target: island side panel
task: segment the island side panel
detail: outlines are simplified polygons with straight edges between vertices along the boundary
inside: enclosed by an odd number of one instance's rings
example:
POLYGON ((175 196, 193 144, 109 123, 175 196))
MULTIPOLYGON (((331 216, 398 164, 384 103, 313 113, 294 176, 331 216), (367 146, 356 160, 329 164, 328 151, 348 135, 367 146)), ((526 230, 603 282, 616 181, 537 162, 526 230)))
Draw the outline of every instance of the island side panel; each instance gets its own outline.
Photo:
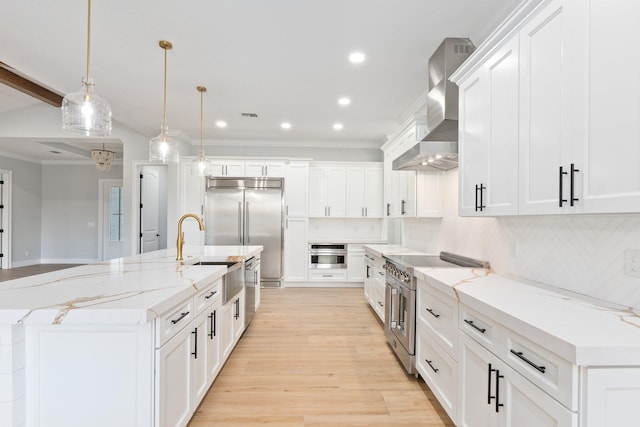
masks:
POLYGON ((19 427, 24 426, 25 420, 25 341, 24 328, 21 326, 0 325, 0 420, 2 424, 11 427, 19 427))
POLYGON ((152 322, 138 325, 26 325, 26 418, 28 426, 66 427, 70 425, 105 426, 153 426, 153 416, 154 328, 152 322))

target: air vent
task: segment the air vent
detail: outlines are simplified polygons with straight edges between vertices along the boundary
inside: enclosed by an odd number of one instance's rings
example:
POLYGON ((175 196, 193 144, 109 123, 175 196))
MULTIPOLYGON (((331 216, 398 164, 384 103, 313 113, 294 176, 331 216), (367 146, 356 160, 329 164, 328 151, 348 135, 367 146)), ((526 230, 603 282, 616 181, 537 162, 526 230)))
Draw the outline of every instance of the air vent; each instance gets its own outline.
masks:
POLYGON ((244 112, 240 114, 242 117, 251 118, 258 118, 258 117, 257 113, 250 113, 244 112))
POLYGON ((454 46, 454 53, 459 53, 468 54, 472 53, 473 49, 473 46, 468 44, 457 44, 455 45, 454 46))

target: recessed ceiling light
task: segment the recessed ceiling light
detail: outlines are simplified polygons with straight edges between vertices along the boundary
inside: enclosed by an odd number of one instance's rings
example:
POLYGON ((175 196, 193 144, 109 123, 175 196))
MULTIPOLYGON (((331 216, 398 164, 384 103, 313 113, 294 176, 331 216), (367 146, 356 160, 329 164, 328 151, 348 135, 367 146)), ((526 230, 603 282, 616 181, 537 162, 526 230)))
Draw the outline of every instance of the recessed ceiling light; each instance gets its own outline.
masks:
POLYGON ((283 122, 281 125, 281 128, 285 129, 289 129, 291 128, 291 124, 287 122, 283 122))
POLYGON ((350 99, 346 97, 343 97, 338 100, 339 105, 345 106, 350 104, 351 102, 351 100, 350 99))
POLYGON ((365 56, 364 53, 360 52, 354 52, 349 55, 349 61, 355 64, 357 64, 361 63, 365 60, 365 56))
POLYGON ((335 123, 333 126, 334 131, 335 130, 339 130, 343 129, 343 124, 339 123, 335 123))
POLYGON ((217 121, 216 124, 216 126, 220 128, 224 128, 227 127, 227 123, 224 121, 217 121))

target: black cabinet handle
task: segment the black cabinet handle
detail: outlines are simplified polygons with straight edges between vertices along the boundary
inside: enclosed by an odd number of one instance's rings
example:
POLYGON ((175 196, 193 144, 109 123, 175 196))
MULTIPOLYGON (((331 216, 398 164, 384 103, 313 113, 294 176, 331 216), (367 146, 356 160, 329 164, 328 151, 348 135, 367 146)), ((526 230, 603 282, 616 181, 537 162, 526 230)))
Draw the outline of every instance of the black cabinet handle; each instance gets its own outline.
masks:
POLYGON ((205 299, 209 299, 214 296, 217 292, 218 291, 211 291, 211 293, 206 296, 205 295, 205 299))
POLYGON ((483 212, 486 207, 484 204, 484 200, 483 196, 484 190, 488 187, 484 186, 481 182, 479 189, 480 193, 480 199, 479 210, 483 212))
POLYGON ((370 274, 370 266, 368 265, 366 265, 366 278, 370 278, 371 277, 370 274))
POLYGON ((382 302, 378 301, 378 304, 382 307, 384 307, 384 304, 382 302))
POLYGON ((464 319, 465 324, 466 323, 478 331, 483 334, 486 332, 486 328, 481 328, 474 324, 475 323, 471 320, 464 319))
POLYGON ((536 364, 527 358, 523 355, 523 352, 518 352, 512 349, 511 348, 510 352, 526 363, 534 368, 543 374, 546 373, 546 368, 545 366, 541 366, 536 364))
POLYGON ((189 314, 189 311, 181 313, 180 317, 176 319, 172 320, 171 319, 171 323, 175 325, 176 324, 189 314))
POLYGON ((238 319, 239 317, 239 298, 235 300, 236 310, 234 315, 235 319, 238 319))
POLYGON ((575 168, 575 164, 571 163, 570 168, 570 206, 574 206, 574 202, 580 201, 579 200, 579 199, 574 197, 575 187, 575 179, 574 177, 575 173, 580 171, 579 169, 575 168))
POLYGON ((210 331, 209 336, 210 340, 213 340, 216 335, 216 311, 214 310, 208 317, 210 321, 210 331))
POLYGON ((499 392, 500 388, 499 383, 501 378, 504 378, 504 376, 500 375, 499 370, 496 370, 496 394, 495 409, 496 413, 499 413, 499 408, 504 406, 504 404, 500 403, 500 399, 499 392))
POLYGON ((389 216, 390 216, 390 209, 391 205, 392 204, 388 203, 386 205, 386 215, 389 216))
POLYGON ((475 201, 474 206, 475 204, 475 209, 476 213, 479 209, 478 200, 479 199, 478 196, 479 187, 476 183, 475 188, 475 201))
POLYGON ((488 387, 487 400, 487 404, 491 405, 491 400, 495 398, 495 396, 492 396, 491 393, 492 373, 497 370, 493 369, 492 368, 492 364, 488 363, 488 387))
POLYGON ((195 357, 193 358, 197 359, 197 351, 198 345, 197 343, 198 335, 197 331, 198 329, 197 326, 193 332, 191 333, 195 335, 194 340, 194 352, 190 353, 195 357))
POLYGON ((405 215, 406 213, 405 208, 406 202, 405 200, 401 200, 401 215, 405 215))
POLYGON ((428 312, 436 318, 438 318, 441 316, 438 314, 434 313, 433 309, 427 308, 426 309, 427 313, 428 312))
POLYGON ((563 175, 567 175, 567 172, 563 171, 563 167, 561 165, 559 168, 559 207, 563 207, 563 203, 565 203, 568 201, 565 199, 563 199, 563 175))
POLYGON ((439 369, 434 367, 432 363, 432 361, 428 360, 425 359, 425 361, 430 367, 434 372, 434 373, 438 373, 439 371, 439 369))

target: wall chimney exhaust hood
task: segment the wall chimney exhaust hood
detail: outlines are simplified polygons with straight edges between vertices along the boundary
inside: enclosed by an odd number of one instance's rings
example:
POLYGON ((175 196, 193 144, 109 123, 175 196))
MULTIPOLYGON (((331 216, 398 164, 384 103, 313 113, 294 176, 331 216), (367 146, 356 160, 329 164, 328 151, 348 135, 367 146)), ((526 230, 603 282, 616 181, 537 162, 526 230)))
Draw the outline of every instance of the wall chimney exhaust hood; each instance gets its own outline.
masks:
POLYGON ((419 142, 392 162, 392 170, 410 170, 439 171, 448 170, 458 166, 458 89, 457 85, 449 81, 449 77, 470 55, 476 48, 468 38, 446 38, 436 50, 429 60, 428 69, 427 128, 426 136, 419 142))

